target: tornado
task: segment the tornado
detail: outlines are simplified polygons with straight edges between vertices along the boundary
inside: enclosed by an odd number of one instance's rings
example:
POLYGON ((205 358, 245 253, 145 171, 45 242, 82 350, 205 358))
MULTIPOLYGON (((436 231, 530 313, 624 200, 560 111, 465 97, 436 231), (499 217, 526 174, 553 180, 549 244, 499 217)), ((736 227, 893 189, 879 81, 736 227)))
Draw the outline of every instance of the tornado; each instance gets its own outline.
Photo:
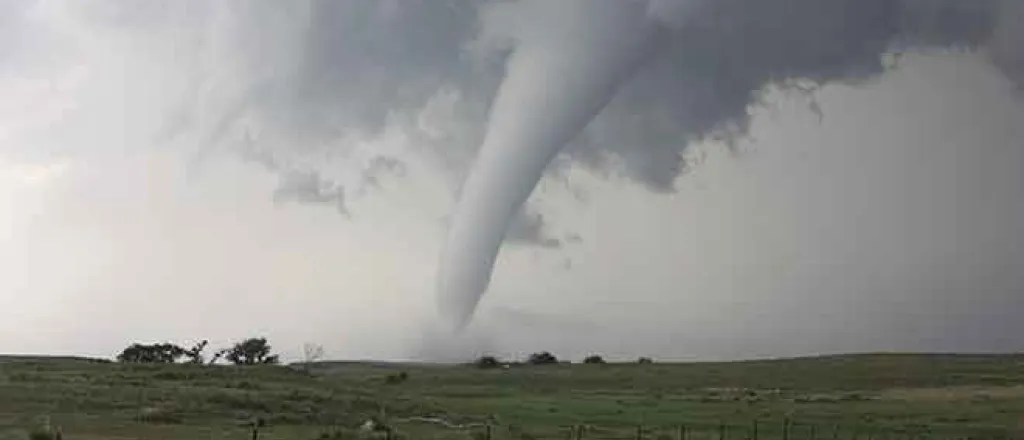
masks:
POLYGON ((486 132, 474 163, 462 187, 452 217, 447 241, 439 264, 438 293, 440 315, 456 330, 462 330, 471 319, 477 305, 488 287, 496 259, 511 219, 532 193, 549 163, 566 144, 583 129, 612 98, 619 87, 658 47, 658 35, 665 29, 649 17, 647 2, 622 0, 539 0, 522 2, 525 21, 513 26, 514 49, 508 61, 506 74, 489 112, 486 132))

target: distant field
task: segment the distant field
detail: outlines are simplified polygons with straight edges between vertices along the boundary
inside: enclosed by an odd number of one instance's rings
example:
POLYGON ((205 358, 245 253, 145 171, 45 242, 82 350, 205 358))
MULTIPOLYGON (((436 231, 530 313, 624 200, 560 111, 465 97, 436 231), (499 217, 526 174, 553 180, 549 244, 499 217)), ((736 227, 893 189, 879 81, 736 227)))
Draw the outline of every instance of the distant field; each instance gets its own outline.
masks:
POLYGON ((339 432, 348 439, 360 435, 354 428, 382 411, 399 438, 480 439, 486 430, 476 424, 490 424, 494 439, 567 439, 572 425, 585 425, 584 439, 635 439, 639 425, 645 439, 674 439, 683 425, 689 439, 718 439, 722 432, 729 439, 751 439, 756 419, 758 438, 782 438, 784 419, 796 422, 789 430, 790 439, 817 439, 1019 438, 1024 417, 1024 356, 890 355, 856 355, 787 360, 726 363, 521 366, 505 370, 481 370, 467 366, 439 366, 404 364, 318 363, 307 373, 296 367, 161 366, 123 365, 78 359, 0 357, 0 438, 25 438, 25 431, 46 418, 63 428, 65 439, 195 439, 250 438, 244 423, 255 415, 268 420, 260 439, 314 439, 326 432, 339 432), (434 417, 466 428, 425 422, 417 417, 434 417), (409 379, 391 384, 386 377, 405 371, 409 379))

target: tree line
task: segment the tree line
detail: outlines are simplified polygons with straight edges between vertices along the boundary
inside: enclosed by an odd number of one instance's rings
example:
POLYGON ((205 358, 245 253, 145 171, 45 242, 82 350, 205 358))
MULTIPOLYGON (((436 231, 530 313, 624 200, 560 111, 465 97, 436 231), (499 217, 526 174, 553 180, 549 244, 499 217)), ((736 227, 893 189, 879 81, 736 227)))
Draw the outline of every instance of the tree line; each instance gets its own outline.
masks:
MULTIPOLYGON (((275 365, 280 363, 279 355, 272 353, 271 347, 265 337, 249 338, 217 351, 208 360, 203 353, 208 345, 208 341, 204 340, 187 349, 174 343, 161 343, 149 344, 135 343, 126 348, 115 359, 122 363, 146 363, 169 364, 175 363, 198 364, 214 364, 222 359, 234 365, 275 365)), ((529 355, 523 362, 505 362, 493 356, 483 356, 474 361, 474 365, 484 369, 506 367, 514 364, 547 365, 563 363, 553 354, 546 350, 529 355)), ((307 344, 303 347, 304 365, 323 358, 323 347, 315 344, 307 344)), ((606 362, 602 356, 594 354, 588 356, 583 360, 583 364, 605 364, 606 362)), ((636 362, 640 364, 652 364, 653 360, 647 357, 641 357, 636 362)))
MULTIPOLYGON (((543 351, 531 354, 522 362, 504 362, 494 356, 483 356, 474 361, 474 365, 480 368, 485 369, 504 367, 516 364, 541 365, 550 365, 562 363, 556 356, 547 351, 543 351)), ((603 357, 599 355, 593 354, 584 358, 583 363, 585 364, 598 365, 607 363, 603 357)), ((639 364, 652 364, 654 360, 648 357, 641 357, 635 362, 639 364)))
POLYGON ((204 364, 214 364, 223 359, 234 365, 274 365, 280 362, 279 355, 272 354, 271 347, 265 337, 249 338, 217 351, 208 360, 203 353, 208 345, 208 341, 204 340, 187 349, 176 344, 164 342, 151 344, 135 343, 124 349, 115 359, 120 363, 147 363, 168 364, 173 363, 204 364))

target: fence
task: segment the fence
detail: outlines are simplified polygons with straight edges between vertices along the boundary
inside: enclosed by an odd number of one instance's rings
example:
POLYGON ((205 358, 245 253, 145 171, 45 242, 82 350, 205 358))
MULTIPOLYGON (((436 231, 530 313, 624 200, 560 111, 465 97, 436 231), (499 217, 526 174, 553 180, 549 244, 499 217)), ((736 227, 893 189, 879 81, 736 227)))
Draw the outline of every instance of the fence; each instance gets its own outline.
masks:
MULTIPOLYGON (((561 438, 569 440, 983 440, 1024 440, 1022 433, 1000 428, 907 426, 901 427, 870 425, 846 426, 836 424, 802 423, 787 419, 779 421, 754 420, 745 426, 722 423, 716 425, 698 424, 691 425, 681 424, 674 427, 654 427, 636 426, 630 436, 629 429, 603 427, 591 425, 575 425, 564 427, 561 438)), ((505 436, 497 426, 486 425, 473 432, 472 437, 478 440, 510 439, 515 440, 539 440, 545 437, 511 430, 505 436)))

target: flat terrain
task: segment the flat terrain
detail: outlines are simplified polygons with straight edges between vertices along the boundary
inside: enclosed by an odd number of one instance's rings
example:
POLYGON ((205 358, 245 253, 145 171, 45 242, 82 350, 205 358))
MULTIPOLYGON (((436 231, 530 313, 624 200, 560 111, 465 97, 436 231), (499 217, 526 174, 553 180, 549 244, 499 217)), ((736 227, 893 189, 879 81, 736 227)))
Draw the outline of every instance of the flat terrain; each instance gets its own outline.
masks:
POLYGON ((483 439, 488 423, 494 439, 567 439, 572 425, 585 425, 584 439, 636 439, 638 425, 647 440, 676 438, 682 425, 689 439, 753 439, 756 419, 758 438, 782 438, 784 420, 792 420, 789 439, 1021 438, 1024 417, 1024 356, 884 355, 856 355, 785 360, 728 363, 517 366, 509 369, 481 370, 474 367, 359 363, 319 363, 307 371, 297 367, 247 367, 176 365, 124 365, 79 359, 0 357, 0 438, 27 438, 27 431, 47 420, 63 429, 65 439, 250 439, 246 421, 258 416, 268 421, 259 438, 309 440, 330 434, 352 439, 366 435, 355 429, 370 417, 382 415, 400 438, 483 439), (396 379, 404 371, 408 379, 396 379))

